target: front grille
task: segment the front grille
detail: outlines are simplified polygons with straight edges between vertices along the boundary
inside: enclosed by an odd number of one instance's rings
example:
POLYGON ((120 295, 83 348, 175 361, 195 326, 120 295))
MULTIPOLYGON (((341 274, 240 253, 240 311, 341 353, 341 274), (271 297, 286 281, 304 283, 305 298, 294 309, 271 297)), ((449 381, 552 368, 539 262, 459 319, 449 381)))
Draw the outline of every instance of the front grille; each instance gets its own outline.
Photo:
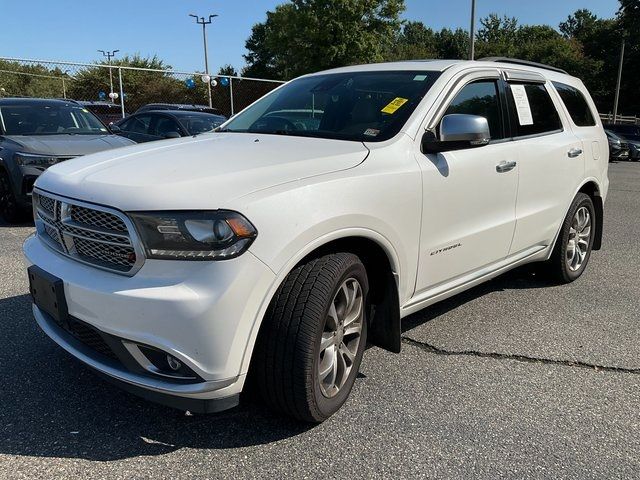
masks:
POLYGON ((65 199, 37 191, 34 195, 35 217, 38 234, 51 246, 63 254, 82 262, 115 272, 132 275, 139 268, 143 259, 135 244, 135 235, 130 224, 121 213, 97 206, 90 206, 78 201, 65 199))
POLYGON ((113 360, 119 361, 118 357, 117 357, 98 331, 87 324, 76 319, 70 319, 70 323, 68 329, 69 333, 82 343, 96 352, 113 360))
POLYGON ((70 213, 71 219, 75 222, 102 229, 115 231, 118 232, 127 232, 126 224, 117 216, 111 213, 73 205, 71 205, 70 213))

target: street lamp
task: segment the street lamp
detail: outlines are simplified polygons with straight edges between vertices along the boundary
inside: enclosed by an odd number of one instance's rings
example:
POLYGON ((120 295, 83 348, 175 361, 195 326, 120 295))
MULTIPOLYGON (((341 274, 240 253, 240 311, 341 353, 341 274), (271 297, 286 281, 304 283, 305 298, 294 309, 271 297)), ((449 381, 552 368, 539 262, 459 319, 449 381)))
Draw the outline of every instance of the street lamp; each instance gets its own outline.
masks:
POLYGON ((218 16, 217 14, 212 14, 208 16, 208 20, 205 20, 205 17, 199 17, 193 13, 188 15, 196 19, 196 23, 202 25, 203 37, 204 50, 205 70, 205 76, 209 79, 207 82, 209 107, 212 107, 212 99, 211 86, 208 63, 207 43, 206 34, 206 25, 210 24, 212 23, 212 19, 218 16))
MULTIPOLYGON (((106 56, 108 63, 109 67, 110 89, 110 93, 113 94, 113 80, 112 75, 111 60, 119 50, 115 50, 111 51, 112 52, 102 50, 98 50, 98 52, 102 53, 105 58, 106 56)), ((113 97, 112 99, 112 104, 113 102, 113 97)))

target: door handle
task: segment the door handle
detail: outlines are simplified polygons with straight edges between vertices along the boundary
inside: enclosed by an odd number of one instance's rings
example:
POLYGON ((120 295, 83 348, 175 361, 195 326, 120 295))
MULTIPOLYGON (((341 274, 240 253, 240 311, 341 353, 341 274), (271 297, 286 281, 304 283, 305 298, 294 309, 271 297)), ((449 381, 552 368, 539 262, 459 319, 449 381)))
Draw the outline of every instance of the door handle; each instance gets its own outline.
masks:
POLYGON ((583 150, 579 148, 573 148, 568 151, 568 157, 571 158, 575 158, 579 156, 583 153, 583 150))
POLYGON ((514 161, 503 161, 496 165, 496 171, 499 173, 505 173, 510 171, 516 167, 517 163, 514 161))

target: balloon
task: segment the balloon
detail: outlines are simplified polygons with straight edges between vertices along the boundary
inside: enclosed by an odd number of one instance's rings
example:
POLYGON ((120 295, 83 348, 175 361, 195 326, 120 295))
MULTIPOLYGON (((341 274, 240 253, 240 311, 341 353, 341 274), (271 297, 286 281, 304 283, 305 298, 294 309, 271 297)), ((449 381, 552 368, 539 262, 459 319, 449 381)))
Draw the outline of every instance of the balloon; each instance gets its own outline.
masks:
POLYGON ((191 78, 189 78, 185 80, 185 84, 188 89, 192 89, 195 88, 195 81, 191 78))
POLYGON ((222 77, 220 80, 220 84, 225 87, 227 87, 229 85, 230 81, 231 80, 227 77, 222 77))
POLYGON ((106 92, 102 91, 99 91, 98 96, 100 100, 105 100, 107 96, 106 92))

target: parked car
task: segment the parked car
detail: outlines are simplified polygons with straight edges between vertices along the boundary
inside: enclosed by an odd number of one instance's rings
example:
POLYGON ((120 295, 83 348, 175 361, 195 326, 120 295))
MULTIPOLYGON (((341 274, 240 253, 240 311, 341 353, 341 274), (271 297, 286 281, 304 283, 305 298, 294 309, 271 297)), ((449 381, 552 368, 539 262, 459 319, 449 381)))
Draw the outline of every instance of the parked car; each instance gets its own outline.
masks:
POLYGON ((605 124, 604 128, 618 135, 623 137, 628 140, 640 142, 640 125, 626 124, 605 124))
MULTIPOLYGON (((92 112, 95 116, 99 118, 104 125, 108 126, 123 119, 121 104, 103 101, 78 101, 76 102, 88 110, 92 112)), ((125 111, 125 117, 127 114, 125 111)))
POLYGON ((217 115, 221 115, 221 111, 219 109, 211 107, 205 105, 189 104, 179 104, 157 103, 152 103, 143 106, 138 109, 135 113, 139 113, 148 111, 171 110, 187 111, 208 113, 217 115))
POLYGON ((609 130, 605 130, 608 142, 609 148, 609 157, 610 161, 624 160, 628 160, 630 157, 630 148, 628 142, 613 132, 609 130))
POLYGON ((246 382, 251 382, 268 405, 303 421, 321 422, 337 411, 350 395, 367 342, 397 353, 401 346, 401 318, 522 264, 540 261, 557 282, 570 283, 583 275, 592 251, 601 248, 604 203, 609 186, 607 140, 592 99, 580 80, 552 67, 505 59, 498 61, 418 61, 346 67, 301 77, 276 89, 221 126, 218 134, 132 147, 54 166, 36 181, 36 235, 24 243, 36 321, 51 338, 78 359, 133 392, 175 407, 201 413, 234 407, 246 382))
POLYGON ((225 121, 225 117, 207 113, 187 111, 146 111, 132 115, 115 123, 111 127, 112 132, 140 143, 150 141, 191 136, 207 132, 211 132, 225 121))
POLYGON ((25 98, 0 98, 0 216, 10 223, 22 221, 30 213, 32 188, 37 177, 49 166, 78 156, 132 144, 131 140, 112 135, 104 125, 89 111, 73 101, 25 98))

